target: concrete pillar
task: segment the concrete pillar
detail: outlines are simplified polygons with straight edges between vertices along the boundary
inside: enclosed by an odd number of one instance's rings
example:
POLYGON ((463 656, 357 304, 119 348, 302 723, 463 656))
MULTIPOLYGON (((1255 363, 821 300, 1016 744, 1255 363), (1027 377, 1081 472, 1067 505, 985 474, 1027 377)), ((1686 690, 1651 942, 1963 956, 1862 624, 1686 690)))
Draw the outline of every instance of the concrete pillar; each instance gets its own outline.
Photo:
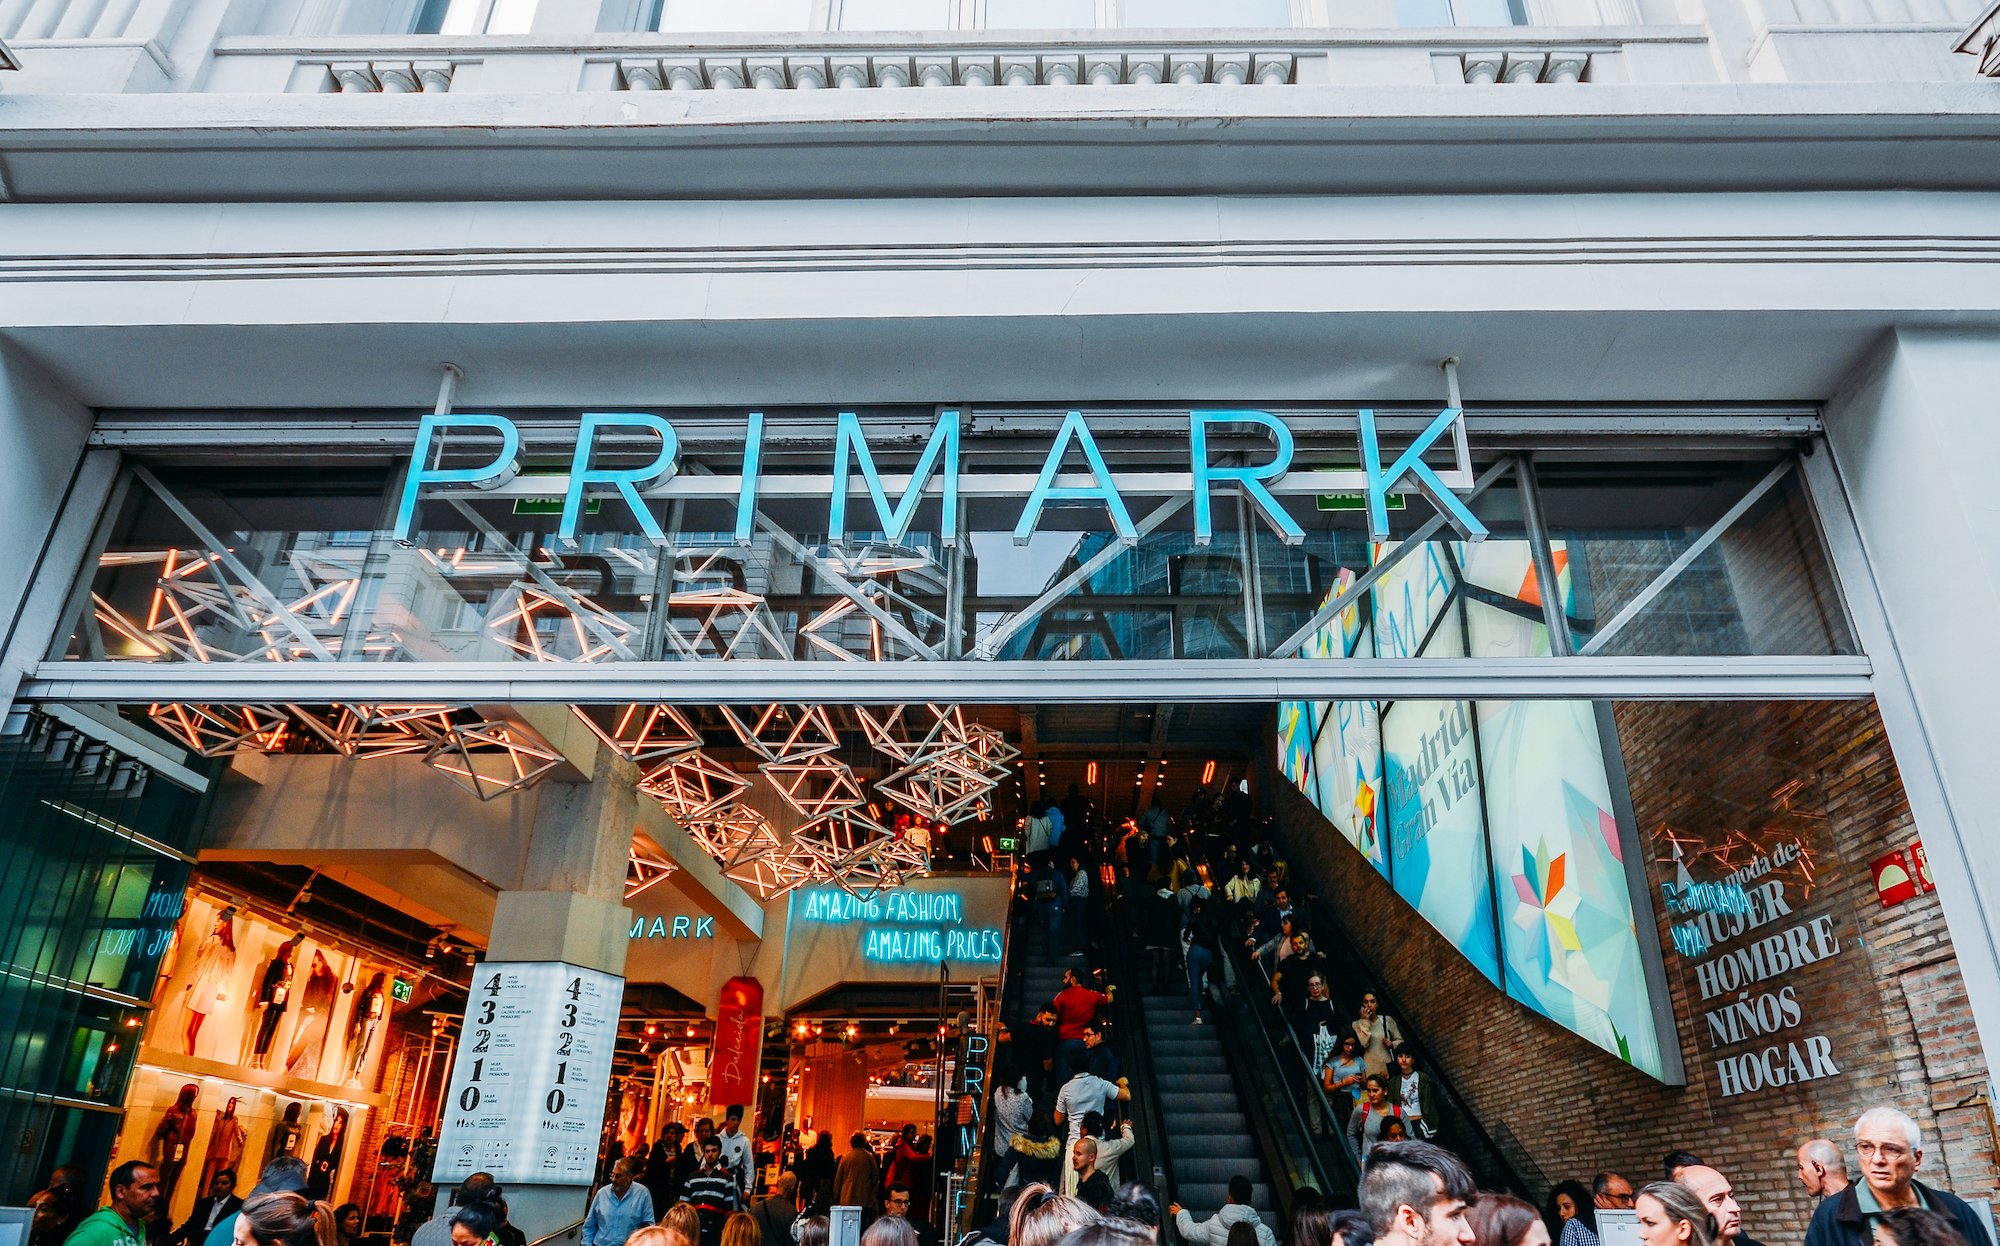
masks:
POLYGON ((2000 768, 1992 764, 1996 709, 2000 704, 2000 657, 1993 640, 2000 609, 2000 420, 1994 416, 1994 394, 2000 391, 2000 330, 1892 333, 1848 379, 1825 414, 1838 482, 1822 466, 1813 468, 1824 511, 1844 493, 1854 528, 1833 513, 1826 525, 1862 647, 1874 663, 1877 698, 1942 903, 1990 1068, 2000 1068, 2000 853, 2000 768))
MULTIPOLYGON (((541 790, 523 879, 538 889, 505 891, 498 895, 487 957, 496 961, 560 961, 617 975, 624 971, 631 916, 623 901, 623 882, 638 812, 638 797, 631 765, 600 749, 590 782, 545 784, 541 790)), ((533 1240, 578 1221, 587 1210, 588 1187, 505 1184, 511 1221, 533 1240)))
POLYGON ((30 590, 41 576, 57 576, 67 582, 77 569, 72 558, 58 566, 46 562, 56 521, 79 469, 93 413, 64 390, 47 373, 12 346, 0 340, 0 535, 0 639, 0 652, 9 659, 0 670, 0 717, 4 717, 25 666, 41 657, 49 638, 16 634, 30 590))

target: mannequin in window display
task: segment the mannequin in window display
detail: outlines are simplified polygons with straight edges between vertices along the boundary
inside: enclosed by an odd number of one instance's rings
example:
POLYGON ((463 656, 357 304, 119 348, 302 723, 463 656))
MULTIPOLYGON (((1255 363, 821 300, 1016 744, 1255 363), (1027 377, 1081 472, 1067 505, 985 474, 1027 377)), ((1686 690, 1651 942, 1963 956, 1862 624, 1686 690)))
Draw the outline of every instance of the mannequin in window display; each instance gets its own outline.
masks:
POLYGON ((334 1109, 326 1132, 314 1146, 307 1179, 307 1197, 314 1200, 329 1200, 332 1187, 340 1165, 350 1115, 345 1108, 334 1109))
POLYGON ((184 993, 188 1014, 184 1038, 185 1054, 194 1055, 198 1035, 209 1013, 227 1000, 230 977, 235 967, 236 949, 233 921, 237 909, 231 906, 221 910, 212 929, 197 948, 191 970, 192 978, 184 993))
POLYGON ((302 1131, 301 1118, 304 1105, 301 1101, 290 1101, 286 1105, 279 1121, 274 1124, 268 1139, 265 1165, 282 1155, 296 1155, 302 1131))
POLYGON ((279 1024, 287 1009, 296 952, 306 937, 302 933, 294 935, 279 947, 260 972, 255 997, 256 1021, 249 1059, 249 1066, 260 1070, 268 1067, 270 1050, 279 1024))
POLYGON ((162 1209, 171 1206, 176 1183, 187 1162, 197 1125, 195 1102, 199 1088, 195 1083, 182 1085, 174 1104, 167 1109, 149 1141, 148 1156, 158 1172, 160 1192, 158 1204, 162 1209))
POLYGON ((338 981, 323 952, 315 949, 307 981, 300 994, 300 1013, 294 1038, 285 1063, 285 1072, 289 1075, 316 1078, 319 1074, 319 1065, 331 1026, 333 1006, 338 994, 338 981))
POLYGON ((638 1077, 625 1079, 622 1090, 617 1134, 626 1154, 645 1155, 647 1148, 645 1138, 647 1117, 649 1113, 650 1095, 648 1088, 638 1077))
POLYGON ((351 1084, 358 1084, 364 1070, 370 1048, 386 1012, 386 973, 376 972, 357 998, 349 1019, 346 1048, 348 1062, 347 1081, 351 1084))
POLYGON ((204 1191, 211 1190, 215 1174, 226 1169, 239 1170, 248 1133, 236 1114, 237 1106, 241 1101, 239 1097, 231 1097, 223 1109, 218 1110, 211 1132, 201 1171, 200 1187, 204 1191))

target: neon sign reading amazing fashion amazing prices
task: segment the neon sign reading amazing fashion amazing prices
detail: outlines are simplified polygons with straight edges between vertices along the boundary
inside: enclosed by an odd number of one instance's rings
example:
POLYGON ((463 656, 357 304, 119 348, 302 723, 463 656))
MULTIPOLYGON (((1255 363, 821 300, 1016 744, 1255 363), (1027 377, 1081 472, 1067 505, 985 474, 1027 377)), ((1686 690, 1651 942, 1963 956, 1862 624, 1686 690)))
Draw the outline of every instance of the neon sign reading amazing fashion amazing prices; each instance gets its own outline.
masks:
MULTIPOLYGON (((1172 490, 1191 497, 1195 543, 1206 544, 1213 534, 1212 500, 1217 485, 1238 489, 1289 544, 1304 540, 1304 532, 1275 493, 1363 494, 1372 540, 1388 538, 1389 493, 1407 481, 1423 492, 1463 537, 1477 540, 1488 530, 1452 490, 1472 487, 1462 408, 1442 409, 1385 469, 1374 411, 1358 410, 1360 470, 1293 472, 1293 431, 1273 413, 1248 409, 1195 410, 1188 413, 1189 471, 1172 490), (1273 454, 1262 464, 1225 466, 1211 462, 1210 431, 1233 426, 1260 428, 1272 438, 1273 454), (1449 434, 1456 467, 1440 473, 1423 457, 1449 434)), ((569 473, 560 488, 562 504, 558 541, 574 542, 582 516, 612 497, 623 501, 642 534, 657 544, 668 539, 647 499, 673 496, 680 440, 668 417, 640 412, 582 414, 569 473), (598 437, 613 431, 657 438, 658 454, 643 467, 593 467, 598 437)), ((946 546, 957 542, 961 485, 961 412, 941 411, 919 460, 893 504, 856 412, 837 415, 830 476, 824 484, 829 506, 826 530, 834 540, 846 538, 849 490, 857 473, 875 512, 876 530, 899 542, 910 532, 923 498, 933 492, 940 498, 938 535, 946 546)), ((427 415, 421 422, 395 525, 394 539, 409 540, 418 502, 427 491, 500 488, 519 474, 522 434, 512 419, 492 414, 427 415), (487 463, 446 468, 437 462, 447 434, 499 439, 487 463)), ((1121 541, 1135 544, 1140 536, 1122 491, 1082 412, 1068 411, 1031 485, 1022 477, 1026 500, 1012 534, 1017 543, 1029 541, 1049 503, 1100 503, 1121 541), (1088 472, 1065 475, 1063 465, 1073 451, 1080 455, 1088 472)), ((752 539, 762 478, 764 414, 752 411, 746 418, 743 462, 734 487, 736 540, 752 539)), ((1023 492, 1008 481, 1009 497, 1023 492)))
POLYGON ((863 926, 861 949, 866 960, 885 963, 934 963, 941 961, 999 962, 1004 948, 1004 934, 996 927, 965 927, 963 899, 957 892, 895 890, 865 901, 837 889, 814 889, 801 893, 792 914, 796 921, 863 926))

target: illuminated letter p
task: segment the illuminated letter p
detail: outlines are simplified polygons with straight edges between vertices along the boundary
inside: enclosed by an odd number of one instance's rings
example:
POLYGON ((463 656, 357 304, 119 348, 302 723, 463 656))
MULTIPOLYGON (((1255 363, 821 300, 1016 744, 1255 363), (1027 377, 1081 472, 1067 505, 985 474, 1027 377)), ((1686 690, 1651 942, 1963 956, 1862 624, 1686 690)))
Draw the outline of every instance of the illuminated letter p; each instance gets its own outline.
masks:
POLYGON ((408 540, 418 496, 425 485, 462 484, 480 488, 495 488, 512 479, 519 470, 520 432, 512 421, 497 415, 463 414, 439 415, 425 415, 420 423, 409 471, 406 478, 393 536, 398 541, 408 540), (501 446, 493 460, 484 467, 444 469, 425 466, 432 456, 433 441, 441 430, 483 428, 501 435, 501 446))

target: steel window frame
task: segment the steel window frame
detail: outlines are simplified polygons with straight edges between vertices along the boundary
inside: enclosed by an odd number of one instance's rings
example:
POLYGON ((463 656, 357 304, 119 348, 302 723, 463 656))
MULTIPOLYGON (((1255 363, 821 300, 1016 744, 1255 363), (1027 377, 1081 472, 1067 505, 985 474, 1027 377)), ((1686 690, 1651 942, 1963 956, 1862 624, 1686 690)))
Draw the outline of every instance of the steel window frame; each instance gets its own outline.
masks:
POLYGON ((867 704, 933 701, 973 704, 1327 700, 1576 700, 1855 699, 1873 695, 1872 666, 1866 657, 1575 657, 1520 659, 1265 659, 997 662, 957 660, 880 663, 803 662, 761 659, 724 662, 510 663, 229 663, 43 662, 20 687, 26 700, 119 703, 175 701, 220 704, 360 702, 607 703, 642 701, 743 704, 774 701, 867 704))
MULTIPOLYGON (((193 664, 46 660, 49 627, 56 611, 45 605, 13 639, 22 678, 17 695, 22 701, 257 703, 275 701, 433 701, 563 703, 644 700, 729 703, 786 700, 868 703, 944 699, 976 703, 1459 699, 1605 699, 1668 700, 1858 698, 1876 695, 1874 667, 1866 656, 1645 657, 1580 655, 1539 659, 1314 660, 1285 656, 1289 643, 1263 650, 1273 656, 1223 660, 997 661, 990 634, 968 656, 889 663, 622 661, 604 664, 287 662, 283 663, 193 664)), ((92 435, 95 490, 107 496, 120 448, 172 454, 229 444, 310 447, 329 441, 351 448, 391 449, 415 427, 416 417, 375 420, 350 414, 300 419, 139 412, 107 414, 92 435)), ((1754 408, 1511 407, 1472 413, 1478 438, 1694 436, 1723 449, 1773 439, 1796 446, 1822 426, 1813 408, 1774 405, 1754 408)), ((1180 408, 1092 407, 1123 432, 1185 433, 1186 415, 1180 408)), ((1057 408, 964 405, 975 423, 983 417, 1016 432, 1018 415, 1055 421, 1057 408)), ((1834 539, 1853 524, 1843 510, 1820 518, 1837 575, 1858 556, 1834 539)), ((1184 504, 1184 473, 1134 473, 1169 494, 1157 510, 1171 516, 1184 504)), ((1057 585, 1000 624, 1018 630, 1074 585, 1057 585)), ((1422 423, 1417 404, 1382 404, 1384 429, 1422 423)), ((573 420, 524 411, 519 423, 557 437, 573 420)), ((1846 506, 1836 478, 1812 488, 1815 511, 1846 506)), ((687 474, 677 483, 703 491, 733 491, 731 479, 687 474)), ((1341 409, 1277 404, 1272 409, 1327 418, 1337 432, 1341 409)), ((1830 472, 1821 440, 1804 445, 1807 467, 1830 472)), ((742 416, 706 413, 718 438, 742 416)), ((909 427, 927 430, 935 413, 911 410, 909 427)), ((1293 473, 1297 486, 1326 488, 1318 473, 1293 473)), ((94 528, 109 496, 83 509, 94 528)), ((798 414, 801 429, 823 416, 798 414)), ((1863 651, 1877 653, 1878 632, 1863 651)), ((65 515, 74 528, 85 516, 65 515)))

